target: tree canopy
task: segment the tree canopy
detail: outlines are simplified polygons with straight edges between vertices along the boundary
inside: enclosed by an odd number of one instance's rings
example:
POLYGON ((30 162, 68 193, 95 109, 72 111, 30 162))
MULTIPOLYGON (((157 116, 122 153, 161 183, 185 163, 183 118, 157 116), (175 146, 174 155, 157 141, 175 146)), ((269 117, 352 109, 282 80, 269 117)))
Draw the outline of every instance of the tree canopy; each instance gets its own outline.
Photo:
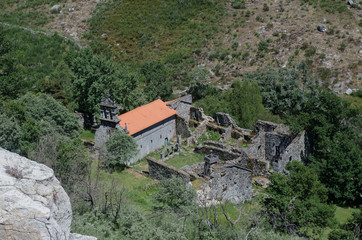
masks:
POLYGON ((330 206, 326 204, 327 200, 327 189, 319 182, 317 173, 312 169, 304 165, 301 162, 293 161, 287 164, 286 169, 290 173, 286 175, 279 173, 275 173, 270 176, 271 184, 267 189, 267 196, 263 202, 267 212, 268 218, 274 228, 292 234, 308 235, 311 237, 315 234, 319 233, 320 229, 327 226, 331 222, 334 215, 334 209, 330 206), (308 230, 314 230, 311 232, 308 230))
POLYGON ((138 151, 137 149, 137 145, 134 139, 130 136, 123 132, 119 131, 116 128, 116 130, 108 140, 107 139, 106 146, 106 153, 105 155, 107 164, 110 166, 114 166, 126 164, 130 159, 136 155, 138 151))

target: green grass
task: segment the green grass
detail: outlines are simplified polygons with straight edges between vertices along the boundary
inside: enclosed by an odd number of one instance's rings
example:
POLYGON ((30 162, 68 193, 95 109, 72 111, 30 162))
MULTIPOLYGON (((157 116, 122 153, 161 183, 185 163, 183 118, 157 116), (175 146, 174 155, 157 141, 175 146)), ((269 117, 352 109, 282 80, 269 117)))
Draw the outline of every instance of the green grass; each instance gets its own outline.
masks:
MULTIPOLYGON (((105 187, 110 186, 113 179, 118 181, 120 187, 124 187, 126 191, 125 196, 128 203, 136 206, 144 210, 149 210, 153 208, 152 201, 152 194, 156 191, 157 187, 155 185, 156 181, 140 174, 136 173, 131 170, 126 168, 122 170, 117 170, 111 173, 103 170, 100 171, 99 181, 101 186, 105 187)), ((92 178, 96 179, 96 173, 97 163, 93 161, 92 168, 92 178)))
MULTIPOLYGON (((137 62, 141 62, 155 60, 165 60, 173 64, 177 64, 185 58, 189 56, 194 50, 206 45, 208 39, 210 39, 217 33, 217 29, 224 12, 224 0, 210 1, 196 1, 156 0, 152 1, 144 0, 126 0, 122 1, 116 1, 98 5, 97 12, 90 20, 90 28, 97 41, 101 42, 115 53, 119 60, 123 60, 137 62), (107 37, 101 37, 105 33, 107 37)), ((97 43, 97 47, 101 46, 97 43)))
POLYGON ((50 8, 55 4, 61 4, 61 2, 66 2, 66 0, 2 0, 0 3, 0 9, 2 9, 0 16, 0 21, 18 25, 22 26, 33 27, 37 27, 44 26, 48 21, 50 17, 50 8))
POLYGON ((193 164, 201 162, 204 160, 204 156, 203 154, 182 152, 178 155, 166 161, 166 163, 173 166, 177 168, 180 168, 184 166, 189 165, 189 166, 193 164))
POLYGON ((84 140, 91 141, 93 141, 94 143, 95 136, 94 132, 88 130, 84 130, 80 135, 79 137, 84 140))
POLYGON ((348 208, 336 207, 335 214, 335 218, 338 224, 344 224, 348 222, 348 220, 352 218, 352 214, 359 211, 358 209, 350 208, 348 208))
MULTIPOLYGON (((335 218, 337 224, 340 225, 346 224, 348 221, 348 220, 352 218, 352 214, 359 211, 358 209, 350 208, 346 208, 338 207, 337 205, 335 212, 334 218, 335 218)), ((321 240, 327 240, 329 233, 333 230, 329 227, 328 227, 324 229, 321 234, 321 240)))

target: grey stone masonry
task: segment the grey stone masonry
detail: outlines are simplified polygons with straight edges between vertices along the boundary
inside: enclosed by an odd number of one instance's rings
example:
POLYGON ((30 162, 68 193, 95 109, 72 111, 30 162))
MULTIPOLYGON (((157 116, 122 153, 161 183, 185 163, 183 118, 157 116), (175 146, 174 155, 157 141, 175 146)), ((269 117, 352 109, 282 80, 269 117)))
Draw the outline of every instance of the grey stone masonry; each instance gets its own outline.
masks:
POLYGON ((149 170, 149 176, 154 179, 159 180, 170 178, 173 176, 179 177, 183 179, 184 179, 185 183, 190 181, 190 175, 182 170, 176 168, 172 166, 161 161, 155 159, 151 157, 147 157, 147 159, 149 170))

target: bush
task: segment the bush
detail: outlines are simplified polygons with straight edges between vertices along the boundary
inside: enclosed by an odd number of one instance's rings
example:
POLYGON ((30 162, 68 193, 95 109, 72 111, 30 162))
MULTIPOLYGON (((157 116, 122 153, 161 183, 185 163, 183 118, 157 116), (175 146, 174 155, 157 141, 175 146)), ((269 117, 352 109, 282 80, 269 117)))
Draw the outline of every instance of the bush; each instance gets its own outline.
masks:
POLYGON ((262 40, 262 42, 261 40, 258 44, 258 50, 259 52, 263 51, 267 52, 268 50, 269 45, 267 41, 262 40))
POLYGON ((239 43, 237 42, 235 42, 232 44, 232 48, 235 52, 236 51, 239 45, 239 43))
POLYGON ((310 57, 314 55, 316 52, 316 47, 310 46, 308 46, 305 50, 305 55, 306 57, 310 57))
POLYGON ((328 236, 328 240, 353 240, 355 239, 354 236, 353 232, 348 231, 340 229, 336 229, 331 232, 330 232, 328 236))
POLYGON ((338 50, 342 51, 340 52, 344 52, 344 50, 345 50, 347 46, 345 42, 344 41, 342 42, 341 43, 339 46, 338 50))
POLYGON ((269 11, 269 7, 265 2, 263 6, 263 11, 269 11))
POLYGON ((231 6, 235 9, 244 9, 246 8, 245 3, 245 1, 241 0, 234 0, 231 2, 231 6))
POLYGON ((172 176, 172 178, 168 179, 161 180, 158 184, 158 190, 153 199, 158 206, 159 204, 161 208, 168 207, 172 209, 179 209, 183 207, 190 206, 195 206, 196 202, 196 191, 191 187, 186 185, 185 181, 183 179, 172 176))

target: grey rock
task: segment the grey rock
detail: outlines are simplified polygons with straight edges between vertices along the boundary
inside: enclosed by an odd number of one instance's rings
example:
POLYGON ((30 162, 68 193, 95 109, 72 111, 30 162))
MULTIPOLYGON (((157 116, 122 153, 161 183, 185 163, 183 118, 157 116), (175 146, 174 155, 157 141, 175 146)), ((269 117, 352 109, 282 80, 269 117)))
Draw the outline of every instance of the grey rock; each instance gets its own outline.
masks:
POLYGON ((70 239, 70 228, 72 217, 72 212, 69 198, 57 179, 55 178, 53 170, 42 164, 37 163, 19 155, 0 148, 0 239, 13 239, 40 240, 44 239, 61 240, 66 240, 70 239))
POLYGON ((92 236, 87 236, 74 233, 70 233, 69 238, 69 240, 97 240, 97 238, 92 236))
POLYGON ((54 14, 59 13, 60 13, 61 9, 61 6, 59 4, 55 4, 57 5, 52 6, 50 10, 50 12, 54 14))
POLYGON ((353 0, 348 0, 348 4, 350 5, 354 5, 355 3, 354 4, 353 0))
POLYGON ((325 26, 321 25, 317 27, 317 30, 321 32, 325 32, 327 30, 325 26))
POLYGON ((349 95, 353 92, 352 89, 348 88, 345 93, 345 94, 349 95))

